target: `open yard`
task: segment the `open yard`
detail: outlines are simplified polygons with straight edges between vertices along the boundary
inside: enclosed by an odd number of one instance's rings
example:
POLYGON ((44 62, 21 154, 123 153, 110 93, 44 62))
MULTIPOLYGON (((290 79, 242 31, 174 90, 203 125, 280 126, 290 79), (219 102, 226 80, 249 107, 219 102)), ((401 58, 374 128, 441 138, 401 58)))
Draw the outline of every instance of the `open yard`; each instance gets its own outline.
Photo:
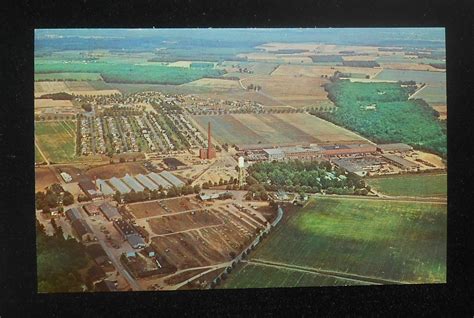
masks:
MULTIPOLYGON (((342 274, 358 275, 362 281, 363 277, 384 279, 409 283, 440 283, 446 281, 446 245, 447 205, 441 204, 334 198, 317 198, 311 200, 305 207, 291 215, 287 221, 277 227, 250 256, 250 261, 266 261, 287 264, 291 266, 302 266, 319 270, 338 272, 342 274)), ((262 275, 253 285, 246 287, 257 287, 268 284, 266 277, 262 275)), ((288 275, 282 275, 283 280, 288 275)), ((272 284, 281 284, 279 281, 272 284)))
POLYGON ((143 174, 148 173, 146 169, 139 163, 135 162, 125 162, 127 163, 122 163, 108 164, 100 166, 94 167, 86 171, 86 175, 92 178, 96 177, 102 179, 108 179, 114 177, 120 178, 124 176, 128 173, 130 175, 143 174))
POLYGON ((209 227, 223 224, 221 220, 216 217, 213 213, 206 211, 196 211, 194 212, 188 212, 179 214, 164 216, 153 218, 148 220, 150 226, 153 233, 160 235, 172 233, 177 232, 186 231, 203 227, 209 227))
POLYGON ((371 187, 384 194, 394 196, 411 196, 432 197, 436 196, 445 197, 447 196, 447 174, 439 174, 437 175, 409 175, 368 179, 366 181, 371 187))
POLYGON ((353 67, 331 65, 333 66, 325 65, 293 65, 283 64, 278 67, 272 74, 272 76, 276 76, 276 75, 297 77, 303 76, 321 78, 321 76, 325 76, 330 77, 337 71, 348 74, 358 74, 369 75, 371 78, 382 70, 379 68, 353 67))
POLYGON ((52 122, 35 122, 35 137, 38 145, 47 158, 51 161, 56 163, 63 162, 67 162, 73 160, 75 157, 75 130, 76 124, 72 121, 56 121, 52 122))
POLYGON ((35 168, 35 191, 44 191, 45 188, 55 183, 59 182, 59 181, 56 176, 51 170, 50 168, 46 167, 39 167, 35 168))
POLYGON ((298 113, 291 113, 289 114, 240 114, 216 116, 198 115, 192 117, 204 128, 207 127, 207 123, 210 121, 214 137, 221 143, 236 144, 256 144, 260 142, 264 144, 271 143, 275 144, 298 143, 324 143, 339 142, 362 141, 363 138, 345 129, 311 115, 298 113))

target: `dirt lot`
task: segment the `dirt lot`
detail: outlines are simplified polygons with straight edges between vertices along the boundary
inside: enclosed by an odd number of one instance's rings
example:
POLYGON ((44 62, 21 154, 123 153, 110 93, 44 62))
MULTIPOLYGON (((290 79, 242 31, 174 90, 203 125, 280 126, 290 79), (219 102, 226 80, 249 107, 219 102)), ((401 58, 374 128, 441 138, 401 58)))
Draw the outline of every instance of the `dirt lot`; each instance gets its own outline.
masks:
POLYGON ((378 68, 366 68, 358 67, 336 66, 325 66, 319 65, 315 66, 311 65, 286 65, 280 65, 272 74, 272 76, 280 75, 291 76, 301 76, 314 77, 321 78, 321 75, 332 76, 336 70, 337 71, 344 73, 364 74, 373 77, 382 69, 378 68))
POLYGON ((385 69, 405 70, 422 71, 445 72, 446 71, 442 69, 438 69, 430 65, 425 64, 413 63, 395 63, 393 64, 381 64, 381 66, 385 69))
POLYGON ((437 106, 432 106, 432 108, 439 112, 440 116, 439 117, 440 120, 444 120, 447 119, 447 106, 445 105, 439 105, 437 106))
POLYGON ((54 173, 47 167, 39 167, 35 168, 35 191, 42 191, 47 187, 55 183, 58 183, 59 181, 54 173))
POLYGON ((128 163, 123 163, 109 164, 92 168, 85 172, 86 175, 92 178, 95 176, 102 179, 108 179, 114 177, 120 178, 124 176, 128 173, 129 175, 144 174, 149 173, 140 163, 134 162, 126 162, 128 163))
POLYGON ((171 227, 173 231, 186 229, 190 231, 155 237, 151 239, 156 250, 170 263, 181 269, 203 266, 227 262, 232 259, 231 254, 236 255, 251 242, 259 228, 263 228, 265 222, 250 212, 240 211, 228 201, 229 205, 224 202, 216 203, 211 207, 207 215, 197 212, 193 215, 186 213, 175 216, 168 216, 151 219, 156 225, 149 224, 159 231, 163 231, 164 227, 171 227), (216 224, 215 228, 211 227, 196 229, 196 225, 200 226, 216 224))
POLYGON ((318 77, 313 77, 296 75, 288 75, 274 74, 279 70, 277 70, 271 75, 266 75, 253 77, 242 80, 242 83, 245 87, 251 84, 261 86, 261 93, 269 95, 278 101, 283 105, 298 106, 308 106, 323 101, 327 101, 327 94, 321 85, 325 84, 329 80, 318 77))
POLYGON ((144 202, 129 204, 128 207, 138 220, 139 219, 149 217, 153 217, 167 214, 175 212, 178 212, 195 209, 199 209, 201 207, 194 199, 187 197, 181 198, 165 200, 161 200, 162 204, 167 207, 172 211, 170 212, 166 211, 163 207, 161 207, 159 201, 144 202))
POLYGON ((217 218, 213 213, 204 211, 195 211, 191 212, 173 215, 159 217, 147 220, 148 221, 153 232, 158 235, 167 234, 195 229, 203 227, 208 227, 212 226, 221 225, 222 221, 217 218))
POLYGON ((35 97, 50 93, 56 93, 60 92, 71 93, 78 95, 110 95, 112 94, 121 93, 117 90, 98 90, 94 89, 91 85, 84 81, 78 82, 49 81, 44 81, 40 82, 35 82, 34 87, 35 93, 35 97))
POLYGON ((70 100, 63 100, 43 99, 35 99, 34 102, 34 107, 35 109, 53 107, 72 107, 74 106, 70 100))

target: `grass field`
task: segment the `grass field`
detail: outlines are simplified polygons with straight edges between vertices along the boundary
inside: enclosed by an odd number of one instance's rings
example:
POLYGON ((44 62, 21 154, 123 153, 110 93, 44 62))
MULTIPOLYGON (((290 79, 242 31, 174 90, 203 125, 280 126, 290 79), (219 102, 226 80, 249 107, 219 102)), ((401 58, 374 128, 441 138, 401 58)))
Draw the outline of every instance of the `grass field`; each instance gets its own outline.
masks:
POLYGON ((52 122, 35 122, 35 136, 39 146, 48 159, 53 162, 67 162, 73 160, 75 157, 75 129, 76 125, 74 121, 56 121, 52 122))
MULTIPOLYGON (((280 224, 261 244, 250 256, 251 260, 264 260, 319 269, 412 283, 437 283, 446 281, 446 229, 447 217, 446 205, 440 204, 333 198, 320 198, 311 200, 307 206, 291 215, 286 223, 280 224)), ((267 283, 257 281, 246 287, 259 286, 267 283)))
POLYGON ((237 144, 256 144, 260 142, 264 144, 269 143, 279 144, 292 143, 301 143, 361 141, 361 137, 343 128, 334 125, 311 115, 298 113, 292 113, 288 114, 240 114, 217 116, 197 115, 193 117, 203 128, 207 128, 207 123, 211 122, 213 134, 218 141, 222 143, 237 144))
POLYGON ((446 72, 415 71, 411 70, 391 70, 387 69, 377 74, 376 79, 391 80, 399 81, 397 80, 406 81, 413 80, 419 83, 428 83, 439 85, 446 85, 446 72))
POLYGON ((34 79, 35 77, 35 81, 50 81, 54 80, 65 81, 88 81, 92 80, 93 81, 102 79, 99 73, 45 73, 43 74, 35 74, 34 79))
POLYGON ((249 263, 239 270, 229 275, 227 279, 219 288, 267 288, 290 287, 332 286, 352 285, 357 284, 356 282, 312 273, 289 269, 265 266, 249 263))
POLYGON ((367 179, 366 181, 371 187, 384 194, 396 196, 419 196, 423 197, 436 196, 447 196, 447 177, 446 173, 441 175, 410 175, 367 179))

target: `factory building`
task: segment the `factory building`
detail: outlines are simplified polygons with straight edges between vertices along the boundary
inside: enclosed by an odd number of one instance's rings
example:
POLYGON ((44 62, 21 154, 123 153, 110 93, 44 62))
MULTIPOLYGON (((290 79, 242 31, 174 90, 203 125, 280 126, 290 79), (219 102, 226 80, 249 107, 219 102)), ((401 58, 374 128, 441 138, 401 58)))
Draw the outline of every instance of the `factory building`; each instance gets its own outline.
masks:
POLYGON ((328 156, 346 155, 355 154, 362 154, 373 153, 377 151, 376 145, 366 144, 349 144, 347 145, 328 145, 320 146, 321 150, 321 154, 328 156))
POLYGON ((181 187, 185 185, 185 183, 171 173, 167 171, 162 171, 159 175, 165 179, 174 186, 177 187, 181 187))
POLYGON ((115 192, 112 188, 106 181, 101 179, 97 179, 96 181, 96 185, 99 190, 103 195, 108 196, 113 195, 115 192))
POLYGON ((152 172, 147 175, 153 182, 155 182, 159 187, 160 185, 165 189, 167 189, 172 187, 172 184, 158 174, 154 172, 152 172))
POLYGON ((84 204, 83 208, 88 215, 92 216, 100 214, 100 212, 99 207, 92 203, 90 203, 85 205, 84 204))
POLYGON ((109 178, 109 183, 118 191, 122 194, 125 194, 131 192, 131 189, 123 182, 119 179, 115 177, 114 177, 110 179, 109 178))
POLYGON ((382 157, 386 159, 388 161, 401 169, 408 171, 416 171, 420 167, 419 165, 415 163, 398 156, 390 154, 382 154, 382 157))
POLYGON ((77 219, 71 223, 71 225, 77 237, 81 242, 85 242, 94 240, 95 237, 90 227, 86 222, 85 220, 81 219, 77 219))
POLYGON ((212 147, 211 134, 211 125, 209 121, 208 124, 208 146, 206 150, 206 148, 200 149, 199 156, 202 159, 212 159, 216 157, 216 153, 214 148, 212 147))
POLYGON ((141 184, 147 188, 152 191, 154 190, 158 190, 159 188, 159 186, 157 185, 151 180, 146 176, 141 174, 139 174, 134 177, 141 183, 141 184))
POLYGON ((281 160, 285 158, 285 155, 283 151, 279 148, 272 148, 268 149, 263 149, 263 151, 268 159, 269 160, 281 160))
POLYGON ((391 144, 385 144, 377 145, 377 150, 383 153, 397 152, 402 153, 408 152, 413 150, 413 147, 410 146, 406 144, 400 143, 393 143, 391 144))
POLYGON ((74 207, 74 208, 69 209, 65 212, 66 216, 66 217, 71 223, 77 220, 82 219, 82 216, 79 210, 79 209, 74 207))
POLYGON ((144 241, 131 225, 125 221, 121 220, 115 220, 113 223, 114 226, 124 239, 128 241, 133 248, 141 248, 146 246, 145 242, 144 241))
POLYGON ((80 181, 78 184, 81 189, 86 195, 89 199, 95 199, 100 197, 102 195, 101 194, 97 189, 93 182, 90 180, 82 180, 84 181, 80 181))
POLYGON ((132 189, 136 192, 140 192, 144 190, 145 189, 136 179, 131 176, 127 174, 121 179, 124 182, 132 189))
POLYGON ((112 221, 121 219, 121 216, 117 208, 113 206, 106 202, 103 202, 99 207, 100 210, 104 215, 107 219, 107 220, 112 221))

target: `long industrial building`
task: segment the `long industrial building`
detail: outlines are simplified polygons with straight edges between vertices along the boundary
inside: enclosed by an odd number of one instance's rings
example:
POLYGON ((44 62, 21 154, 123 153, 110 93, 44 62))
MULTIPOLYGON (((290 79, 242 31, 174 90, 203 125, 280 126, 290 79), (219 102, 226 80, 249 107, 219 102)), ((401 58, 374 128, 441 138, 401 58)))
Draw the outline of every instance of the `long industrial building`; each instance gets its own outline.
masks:
POLYGON ((123 182, 119 179, 115 177, 111 177, 113 178, 109 179, 109 183, 118 191, 122 194, 125 194, 131 192, 131 189, 123 182))
POLYGON ((139 181, 139 182, 147 188, 152 191, 154 190, 158 190, 159 188, 159 186, 157 185, 151 180, 146 176, 141 174, 139 174, 134 177, 139 181))
POLYGON ((180 187, 185 185, 186 184, 171 173, 167 171, 163 171, 160 173, 160 177, 161 176, 174 186, 176 187, 180 187))
POLYGON ((147 175, 150 179, 152 179, 157 185, 161 186, 160 185, 165 189, 171 188, 172 186, 172 184, 158 174, 154 172, 152 172, 147 175))
POLYGON ((108 185, 106 181, 101 179, 97 179, 96 181, 96 185, 100 192, 103 192, 101 193, 106 196, 110 195, 112 195, 116 192, 108 185))
POLYGON ((133 177, 127 174, 121 179, 121 180, 125 182, 128 186, 136 192, 140 192, 144 190, 145 188, 133 177))

